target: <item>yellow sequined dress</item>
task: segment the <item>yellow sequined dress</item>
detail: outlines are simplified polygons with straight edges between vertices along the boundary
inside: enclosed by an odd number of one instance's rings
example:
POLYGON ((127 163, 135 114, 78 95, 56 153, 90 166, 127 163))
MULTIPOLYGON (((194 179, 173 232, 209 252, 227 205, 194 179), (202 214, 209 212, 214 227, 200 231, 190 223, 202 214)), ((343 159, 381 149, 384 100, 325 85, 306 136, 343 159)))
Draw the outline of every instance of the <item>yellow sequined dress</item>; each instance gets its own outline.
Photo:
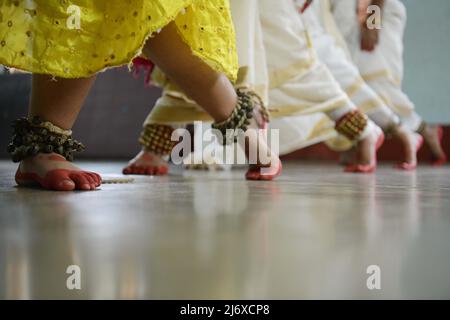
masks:
POLYGON ((146 40, 173 20, 179 33, 195 54, 216 70, 224 73, 234 81, 237 73, 237 59, 234 30, 231 18, 228 0, 0 0, 0 64, 36 73, 68 78, 86 77, 111 67, 127 64, 135 57, 139 55, 146 40))

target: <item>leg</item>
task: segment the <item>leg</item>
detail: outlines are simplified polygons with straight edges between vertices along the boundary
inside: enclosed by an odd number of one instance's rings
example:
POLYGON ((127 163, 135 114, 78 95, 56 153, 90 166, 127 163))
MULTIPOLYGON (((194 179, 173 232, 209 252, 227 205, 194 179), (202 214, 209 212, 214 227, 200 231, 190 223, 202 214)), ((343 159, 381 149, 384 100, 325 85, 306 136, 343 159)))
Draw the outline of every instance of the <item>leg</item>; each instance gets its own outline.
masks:
MULTIPOLYGON (((238 99, 235 90, 230 82, 225 76, 214 71, 206 64, 198 58, 193 55, 190 49, 182 40, 179 36, 173 24, 170 24, 153 38, 149 39, 144 49, 144 53, 174 81, 187 95, 198 103, 205 111, 211 115, 216 122, 221 122, 229 118, 237 104, 238 99)), ((259 140, 249 142, 257 144, 256 149, 271 155, 272 163, 276 168, 280 167, 280 162, 278 156, 271 153, 265 141, 259 140)), ((277 169, 277 174, 273 174, 272 178, 279 173, 277 169)), ((267 173, 266 178, 272 176, 267 173)), ((256 176, 252 176, 252 180, 256 176)))
POLYGON ((361 112, 356 109, 349 106, 338 108, 327 113, 328 116, 336 122, 336 131, 355 143, 354 153, 356 160, 356 165, 348 165, 345 170, 346 172, 363 173, 371 173, 376 170, 377 160, 377 150, 380 148, 384 141, 384 135, 381 129, 371 121, 361 112))
POLYGON ((346 167, 346 172, 361 173, 371 173, 376 170, 377 160, 377 151, 382 145, 384 141, 384 135, 380 128, 373 124, 368 125, 368 128, 364 130, 365 132, 361 135, 360 139, 356 139, 355 155, 356 159, 356 165, 351 165, 346 167))
POLYGON ((150 39, 145 46, 143 52, 170 78, 192 99, 196 102, 217 121, 222 121, 228 118, 231 114, 237 102, 237 96, 232 85, 225 75, 215 72, 199 58, 193 55, 191 50, 180 38, 172 22, 153 38, 150 39))
POLYGON ((394 114, 385 104, 381 104, 376 108, 371 109, 367 114, 388 136, 399 141, 403 147, 404 155, 404 160, 396 166, 398 169, 407 170, 414 170, 417 166, 417 154, 423 143, 423 139, 417 134, 412 131, 407 125, 401 124, 399 117, 394 114))
POLYGON ((447 162, 447 156, 444 151, 442 147, 443 131, 442 127, 438 126, 434 126, 424 123, 423 122, 418 130, 419 134, 423 137, 432 154, 433 158, 432 164, 436 166, 441 166, 447 162))
MULTIPOLYGON (((69 130, 73 124, 96 77, 81 79, 58 79, 55 81, 48 76, 38 75, 33 75, 32 89, 29 116, 38 116, 42 119, 50 122, 64 130, 69 130)), ((38 153, 37 155, 22 160, 19 166, 16 176, 16 180, 19 185, 25 185, 38 183, 43 187, 47 189, 66 191, 77 189, 80 190, 93 190, 101 184, 101 177, 97 174, 83 171, 79 169, 60 155, 55 153, 38 153)))
POLYGON ((33 75, 31 99, 29 111, 29 116, 39 116, 44 119, 53 123, 63 129, 71 129, 74 123, 89 91, 95 80, 95 77, 80 79, 60 79, 52 80, 50 76, 37 75, 33 75))

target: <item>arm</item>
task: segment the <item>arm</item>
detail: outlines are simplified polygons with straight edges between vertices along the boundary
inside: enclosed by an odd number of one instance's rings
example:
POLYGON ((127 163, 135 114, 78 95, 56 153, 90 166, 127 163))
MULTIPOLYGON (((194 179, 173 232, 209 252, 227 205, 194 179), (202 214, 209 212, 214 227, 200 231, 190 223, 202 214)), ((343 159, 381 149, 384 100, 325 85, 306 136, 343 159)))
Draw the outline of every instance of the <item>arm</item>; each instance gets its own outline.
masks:
POLYGON ((372 0, 367 3, 366 1, 367 6, 360 7, 359 10, 362 15, 362 22, 360 27, 361 35, 361 50, 366 51, 373 51, 378 43, 379 39, 379 29, 369 29, 367 23, 369 16, 367 12, 367 7, 373 5, 378 6, 381 10, 381 14, 382 14, 384 7, 385 0, 372 0))
POLYGON ((300 13, 305 13, 303 12, 307 10, 305 9, 309 9, 308 8, 312 3, 314 0, 305 0, 305 2, 303 6, 300 10, 300 13))

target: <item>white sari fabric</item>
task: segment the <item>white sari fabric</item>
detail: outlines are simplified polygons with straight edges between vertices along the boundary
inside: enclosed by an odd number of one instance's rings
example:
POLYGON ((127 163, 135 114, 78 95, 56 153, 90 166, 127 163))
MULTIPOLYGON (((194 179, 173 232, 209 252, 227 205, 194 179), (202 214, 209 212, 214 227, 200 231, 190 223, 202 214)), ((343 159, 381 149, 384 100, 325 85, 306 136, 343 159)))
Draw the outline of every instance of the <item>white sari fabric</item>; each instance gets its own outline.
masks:
POLYGON ((338 136, 334 129, 334 120, 346 113, 356 108, 325 65, 318 60, 309 35, 293 1, 289 0, 274 1, 270 0, 259 0, 260 14, 263 33, 264 46, 266 50, 269 79, 269 106, 273 119, 269 128, 280 130, 280 154, 285 154, 307 146, 326 141, 336 150, 344 150, 351 147, 351 143, 345 139, 334 139, 338 136))
POLYGON ((380 40, 376 48, 373 52, 362 51, 360 45, 360 38, 359 23, 357 13, 358 0, 331 0, 333 14, 337 25, 341 31, 346 41, 353 61, 358 68, 361 75, 366 82, 377 94, 400 118, 403 124, 404 124, 414 131, 418 129, 422 121, 419 115, 415 112, 414 105, 403 91, 401 86, 403 78, 403 37, 406 24, 406 10, 403 4, 398 0, 391 0, 385 1, 385 5, 382 16, 382 28, 380 31, 380 40))
MULTIPOLYGON (((352 61, 348 49, 342 36, 337 28, 331 12, 330 4, 328 0, 322 0, 320 1, 314 1, 311 7, 303 13, 303 18, 311 36, 313 44, 319 58, 328 68, 355 105, 359 109, 365 113, 379 126, 384 129, 388 129, 394 124, 399 123, 399 118, 384 102, 377 94, 362 78, 358 69, 352 61)), ((297 0, 297 4, 300 8, 305 0, 297 0)))

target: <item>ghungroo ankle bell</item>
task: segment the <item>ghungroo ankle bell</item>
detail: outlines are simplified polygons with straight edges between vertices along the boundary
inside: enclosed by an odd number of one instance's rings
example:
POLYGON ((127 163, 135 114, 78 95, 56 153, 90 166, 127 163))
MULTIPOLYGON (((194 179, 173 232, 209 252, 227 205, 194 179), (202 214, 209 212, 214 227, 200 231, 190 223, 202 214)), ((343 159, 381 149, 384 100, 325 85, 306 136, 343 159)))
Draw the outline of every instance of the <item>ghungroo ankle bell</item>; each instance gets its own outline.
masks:
POLYGON ((170 139, 174 130, 171 126, 155 124, 145 125, 144 130, 143 130, 139 139, 140 144, 144 147, 146 151, 152 152, 156 154, 161 156, 165 156, 170 155, 173 148, 177 142, 170 139))
POLYGON ((39 117, 35 116, 31 120, 25 117, 15 120, 12 125, 14 132, 11 143, 8 146, 8 150, 14 162, 19 162, 26 158, 34 156, 40 153, 57 153, 64 157, 69 161, 73 161, 73 153, 84 151, 84 145, 72 138, 70 130, 65 130, 60 128, 48 121, 42 121, 39 117))
POLYGON ((357 141, 361 136, 368 124, 368 118, 365 114, 358 110, 354 110, 349 112, 339 119, 336 123, 335 130, 339 133, 346 137, 351 141, 357 141))
POLYGON ((212 124, 212 128, 218 130, 221 134, 223 139, 222 144, 227 145, 237 141, 238 133, 247 131, 250 122, 254 115, 255 108, 259 108, 264 121, 268 122, 270 117, 268 112, 259 96, 255 93, 251 91, 243 89, 237 89, 238 102, 230 117, 224 121, 212 124))

